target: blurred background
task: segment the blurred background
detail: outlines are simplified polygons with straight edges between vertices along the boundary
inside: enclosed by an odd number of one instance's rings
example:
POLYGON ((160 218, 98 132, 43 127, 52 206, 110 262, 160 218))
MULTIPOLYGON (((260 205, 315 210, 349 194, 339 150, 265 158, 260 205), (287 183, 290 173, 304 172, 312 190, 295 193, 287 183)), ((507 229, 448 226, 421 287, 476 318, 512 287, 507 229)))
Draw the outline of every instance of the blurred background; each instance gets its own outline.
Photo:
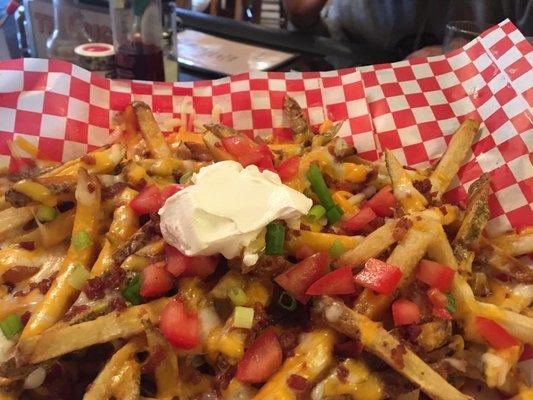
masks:
POLYGON ((325 70, 395 61, 418 56, 436 55, 464 45, 485 29, 509 17, 526 36, 533 36, 533 0, 373 0, 180 0, 176 2, 159 0, 0 0, 0 60, 23 57, 54 58, 67 60, 107 77, 175 81, 209 79, 250 70, 302 71, 325 70))

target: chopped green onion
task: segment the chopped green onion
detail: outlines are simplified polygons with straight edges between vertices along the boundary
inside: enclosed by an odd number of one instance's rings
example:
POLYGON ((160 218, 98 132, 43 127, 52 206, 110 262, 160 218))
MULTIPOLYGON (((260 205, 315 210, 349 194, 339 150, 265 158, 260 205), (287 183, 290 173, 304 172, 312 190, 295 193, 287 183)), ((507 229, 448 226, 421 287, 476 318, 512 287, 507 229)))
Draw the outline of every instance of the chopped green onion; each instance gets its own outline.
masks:
POLYGON ((0 328, 2 332, 6 339, 10 340, 21 331, 22 331, 23 327, 21 320, 19 316, 15 314, 10 314, 0 322, 0 328))
POLYGON ((228 290, 228 295, 232 302, 237 306, 243 306, 247 301, 247 296, 243 289, 239 287, 233 287, 228 290))
POLYGON ((189 182, 189 181, 192 177, 193 173, 191 172, 187 172, 181 176, 179 180, 180 185, 181 184, 185 184, 189 182))
POLYGON ((329 255, 330 255, 332 259, 336 259, 340 257, 346 250, 344 246, 340 240, 336 239, 335 239, 332 244, 329 250, 329 255))
POLYGON ((235 309, 233 326, 239 328, 251 329, 253 325, 254 313, 254 309, 249 307, 245 307, 237 306, 235 309))
POLYGON ((283 251, 285 236, 285 225, 278 223, 271 223, 266 226, 266 234, 265 238, 266 244, 265 253, 269 255, 282 255, 283 251))
POLYGON ((329 224, 334 224, 339 221, 344 213, 342 209, 337 205, 335 205, 335 206, 327 210, 326 214, 329 224))
POLYGON ((48 206, 40 205, 37 209, 35 217, 41 222, 49 222, 53 220, 57 217, 59 213, 58 212, 55 208, 48 206))
POLYGON ((84 249, 92 245, 92 241, 87 231, 83 230, 78 232, 72 236, 72 244, 75 249, 79 251, 84 249))
POLYGON ((449 294, 446 294, 447 299, 447 303, 446 310, 451 313, 454 313, 456 310, 456 300, 454 296, 452 294, 448 293, 449 294))
POLYGON ((322 218, 326 213, 326 209, 321 205, 313 205, 307 215, 308 220, 312 222, 316 222, 322 218))
POLYGON ((84 266, 79 263, 75 263, 68 278, 68 283, 74 288, 78 290, 82 290, 90 275, 90 273, 84 266))
POLYGON ((311 185, 314 192, 317 196, 322 206, 327 210, 328 210, 335 206, 335 203, 333 202, 331 194, 325 182, 322 174, 320 170, 316 164, 312 164, 309 169, 306 175, 311 185))
POLYGON ((136 305, 140 304, 142 298, 140 294, 141 280, 141 274, 136 274, 128 283, 127 287, 123 290, 122 294, 124 298, 132 304, 136 305))
POLYGON ((293 311, 296 309, 298 305, 296 300, 290 295, 286 292, 282 292, 278 300, 278 304, 283 308, 289 311, 293 311))

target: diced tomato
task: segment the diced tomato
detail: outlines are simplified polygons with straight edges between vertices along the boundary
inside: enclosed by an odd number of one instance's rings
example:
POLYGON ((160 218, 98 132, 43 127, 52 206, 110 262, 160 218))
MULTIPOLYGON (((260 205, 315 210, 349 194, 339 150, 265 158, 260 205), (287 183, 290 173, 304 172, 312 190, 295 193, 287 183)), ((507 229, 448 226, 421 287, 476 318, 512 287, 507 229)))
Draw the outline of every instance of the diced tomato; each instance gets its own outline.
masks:
POLYGON ((519 345, 519 341, 509 334, 510 333, 500 325, 494 321, 483 317, 477 316, 475 320, 476 327, 479 334, 488 342, 490 346, 496 349, 502 349, 510 347, 519 345))
POLYGON ((382 294, 389 294, 393 292, 402 276, 401 270, 397 267, 377 259, 371 258, 365 264, 364 269, 355 276, 355 282, 367 288, 382 294))
POLYGON ((170 197, 179 191, 183 189, 183 186, 178 184, 172 184, 165 186, 161 191, 161 204, 163 205, 169 197, 170 197))
POLYGON ((395 301, 392 305, 392 313, 395 326, 414 324, 418 323, 420 320, 420 310, 417 304, 408 300, 400 299, 395 301))
POLYGON ((246 350, 243 357, 237 365, 236 379, 244 383, 260 383, 264 382, 278 370, 282 363, 282 349, 276 334, 273 330, 268 330, 255 339, 250 346, 246 350))
POLYGON ((222 144, 225 149, 232 155, 237 158, 240 163, 245 166, 258 163, 263 158, 263 154, 257 146, 253 146, 254 143, 250 140, 239 136, 232 136, 221 139, 222 144))
POLYGON ((144 187, 138 195, 130 201, 129 205, 137 215, 140 215, 152 213, 156 213, 162 205, 162 198, 161 193, 158 187, 154 185, 144 187))
POLYGON ((182 277, 197 277, 204 278, 212 274, 215 270, 218 264, 218 257, 214 256, 197 256, 191 257, 185 255, 171 245, 165 244, 165 250, 167 262, 167 270, 175 277, 181 276, 182 277))
POLYGON ((442 292, 447 292, 451 285, 455 273, 454 269, 436 262, 428 260, 422 260, 419 264, 416 276, 419 280, 427 284, 431 287, 439 289, 442 292))
POLYGON ((367 201, 366 206, 371 208, 378 216, 383 217, 389 217, 393 215, 393 208, 396 204, 396 200, 392 192, 392 188, 389 184, 379 190, 371 199, 367 201))
POLYGON ((342 227, 347 231, 356 232, 364 228, 368 224, 376 218, 377 216, 371 208, 367 207, 363 207, 358 213, 343 223, 342 227))
POLYGON ((356 290, 355 284, 353 278, 352 268, 348 266, 337 269, 320 278, 316 281, 307 289, 306 294, 311 295, 345 295, 354 293, 356 290))
POLYGON ((173 299, 166 305, 161 314, 160 325, 161 332, 171 345, 184 349, 192 349, 198 345, 198 335, 199 327, 197 314, 194 312, 188 312, 185 307, 182 301, 177 299, 173 299))
POLYGON ((266 143, 259 136, 255 139, 259 146, 259 150, 263 156, 261 160, 256 164, 261 172, 266 169, 276 173, 273 162, 274 156, 272 152, 266 143))
POLYGON ((140 290, 141 297, 154 297, 163 295, 173 287, 173 277, 165 268, 165 262, 159 262, 157 263, 151 264, 142 270, 142 278, 140 290))
POLYGON ((300 158, 297 156, 293 156, 283 161, 278 165, 277 172, 283 182, 289 181, 293 179, 297 175, 299 170, 300 158))
POLYGON ((273 138, 275 142, 280 143, 289 143, 293 141, 293 137, 292 133, 290 129, 282 128, 275 128, 273 131, 273 138))
POLYGON ((198 256, 190 257, 184 256, 189 258, 189 264, 185 271, 181 275, 181 277, 194 277, 205 278, 213 274, 216 269, 218 264, 219 258, 218 256, 198 256))
POLYGON ((434 307, 432 309, 432 315, 433 315, 439 318, 447 320, 451 320, 452 318, 452 316, 448 310, 444 308, 440 308, 434 307))
POLYGON ((278 276, 274 279, 276 283, 288 292, 301 303, 306 304, 310 298, 310 296, 305 294, 310 285, 327 273, 328 257, 327 253, 323 252, 318 252, 300 262, 278 276))

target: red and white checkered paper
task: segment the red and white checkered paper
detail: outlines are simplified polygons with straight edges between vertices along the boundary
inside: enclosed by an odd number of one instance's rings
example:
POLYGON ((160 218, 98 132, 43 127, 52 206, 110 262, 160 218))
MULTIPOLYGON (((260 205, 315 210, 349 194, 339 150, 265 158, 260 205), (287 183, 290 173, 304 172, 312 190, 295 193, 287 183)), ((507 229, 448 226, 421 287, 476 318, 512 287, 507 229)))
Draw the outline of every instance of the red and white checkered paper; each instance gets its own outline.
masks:
POLYGON ((463 200, 468 185, 483 172, 490 172, 494 194, 489 202, 494 217, 490 224, 493 231, 517 228, 532 222, 533 184, 531 160, 533 141, 532 107, 533 101, 533 49, 511 22, 505 20, 462 48, 446 55, 387 64, 325 72, 284 73, 274 72, 253 72, 212 81, 177 83, 108 80, 68 63, 56 60, 22 59, 0 62, 0 168, 10 164, 9 141, 20 135, 37 146, 39 158, 63 162, 107 143, 112 117, 133 100, 142 100, 151 105, 159 121, 180 116, 183 102, 190 100, 198 121, 210 121, 213 107, 219 106, 221 123, 261 135, 288 128, 288 121, 281 108, 285 94, 293 96, 306 111, 312 124, 322 123, 326 116, 335 121, 347 120, 339 133, 351 141, 362 156, 375 160, 385 148, 393 149, 400 160, 411 166, 423 166, 438 158, 446 148, 446 142, 464 118, 473 117, 483 121, 480 137, 473 147, 473 156, 462 169, 448 196, 455 200, 463 200))

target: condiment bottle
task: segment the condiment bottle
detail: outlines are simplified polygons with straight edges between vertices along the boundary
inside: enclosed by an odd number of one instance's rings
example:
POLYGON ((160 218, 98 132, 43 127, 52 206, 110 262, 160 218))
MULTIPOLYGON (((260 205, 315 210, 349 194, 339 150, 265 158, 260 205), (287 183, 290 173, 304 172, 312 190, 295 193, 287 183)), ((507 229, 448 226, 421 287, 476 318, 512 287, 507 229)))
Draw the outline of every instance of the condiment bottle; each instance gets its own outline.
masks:
POLYGON ((160 0, 110 0, 110 6, 111 20, 115 52, 116 69, 118 78, 160 81, 164 81, 163 51, 161 45, 162 27, 161 4, 160 0))

